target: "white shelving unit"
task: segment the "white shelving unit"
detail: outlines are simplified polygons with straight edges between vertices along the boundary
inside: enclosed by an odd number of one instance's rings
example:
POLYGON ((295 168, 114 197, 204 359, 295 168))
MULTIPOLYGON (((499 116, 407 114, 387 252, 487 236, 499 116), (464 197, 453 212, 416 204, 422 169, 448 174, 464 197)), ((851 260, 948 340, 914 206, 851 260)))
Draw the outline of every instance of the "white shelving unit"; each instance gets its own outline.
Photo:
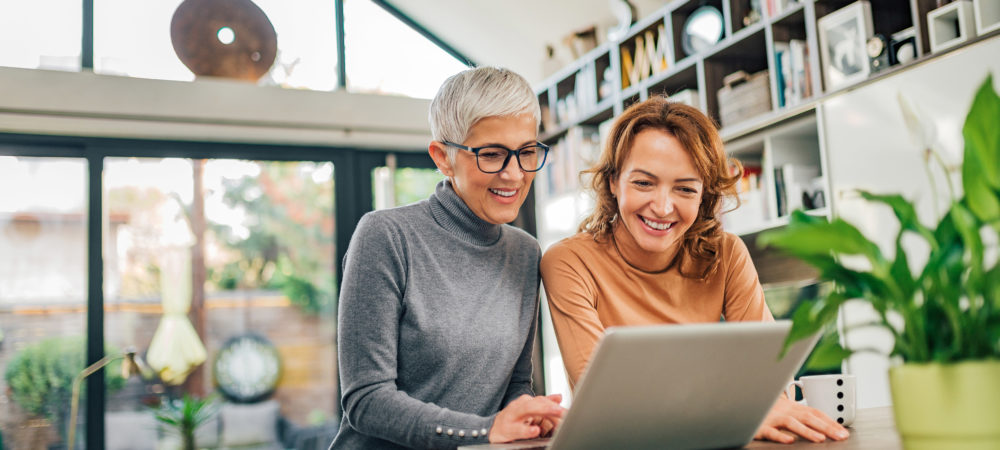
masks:
MULTIPOLYGON (((807 191, 813 198, 808 213, 828 217, 841 216, 837 195, 843 193, 834 182, 850 174, 831 173, 831 168, 843 166, 836 147, 829 143, 840 141, 840 136, 828 136, 830 123, 842 124, 854 119, 845 116, 841 100, 856 90, 877 88, 886 91, 897 89, 893 82, 880 83, 881 79, 903 77, 914 68, 926 66, 976 43, 1000 35, 1000 11, 993 0, 976 0, 976 24, 989 30, 946 50, 932 53, 927 14, 936 7, 936 0, 871 0, 873 32, 887 37, 909 30, 916 38, 916 58, 905 65, 893 65, 851 85, 829 89, 824 85, 817 20, 855 2, 852 0, 794 0, 774 15, 765 11, 758 22, 743 24, 743 19, 750 11, 750 0, 673 0, 651 16, 636 23, 622 40, 605 43, 535 87, 543 112, 542 141, 556 146, 552 153, 560 165, 586 168, 584 161, 565 162, 581 154, 593 155, 593 146, 580 150, 572 137, 582 129, 596 133, 631 104, 653 95, 696 94, 698 106, 711 118, 720 120, 718 93, 726 76, 740 69, 752 74, 767 70, 772 107, 720 128, 727 153, 758 172, 758 192, 747 196, 741 208, 724 216, 725 229, 741 236, 749 246, 763 284, 780 286, 797 285, 817 274, 802 262, 755 246, 758 232, 788 225, 788 212, 802 202, 800 192, 807 191), (706 50, 687 56, 680 43, 682 26, 690 12, 704 5, 714 6, 724 15, 724 38, 706 50), (809 73, 804 91, 793 101, 779 99, 779 49, 793 40, 806 49, 801 66, 809 73), (649 70, 641 80, 624 82, 623 54, 635 55, 640 42, 648 42, 650 33, 657 44, 668 48, 655 48, 654 54, 663 55, 664 70, 649 70), (793 188, 777 178, 790 168, 793 188), (579 95, 573 90, 579 87, 598 91, 579 95), (838 112, 836 117, 825 117, 831 109, 838 112), (577 77, 594 77, 582 82, 577 77)), ((553 243, 575 233, 581 219, 591 211, 592 199, 563 183, 560 187, 536 181, 536 204, 538 235, 543 250, 553 243)), ((542 341, 545 358, 546 392, 569 393, 547 309, 543 301, 542 341)), ((895 121, 896 103, 880 108, 872 120, 895 121)), ((882 404, 880 380, 871 380, 870 407, 882 404)), ((869 378, 880 369, 866 363, 850 366, 869 378)))

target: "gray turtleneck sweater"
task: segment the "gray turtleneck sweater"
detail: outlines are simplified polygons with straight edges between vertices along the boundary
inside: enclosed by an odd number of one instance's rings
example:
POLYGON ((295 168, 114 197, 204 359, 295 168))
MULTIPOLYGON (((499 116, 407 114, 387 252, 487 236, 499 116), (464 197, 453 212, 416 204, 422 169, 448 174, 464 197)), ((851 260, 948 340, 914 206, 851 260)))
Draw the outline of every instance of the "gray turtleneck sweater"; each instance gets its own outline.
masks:
POLYGON ((540 249, 536 241, 522 230, 506 225, 493 225, 479 218, 465 204, 447 181, 442 181, 429 199, 407 206, 368 213, 359 221, 346 254, 339 303, 338 334, 339 366, 344 417, 331 449, 454 448, 459 445, 487 443, 486 435, 499 409, 522 394, 533 395, 530 387, 532 342, 538 303, 540 249))

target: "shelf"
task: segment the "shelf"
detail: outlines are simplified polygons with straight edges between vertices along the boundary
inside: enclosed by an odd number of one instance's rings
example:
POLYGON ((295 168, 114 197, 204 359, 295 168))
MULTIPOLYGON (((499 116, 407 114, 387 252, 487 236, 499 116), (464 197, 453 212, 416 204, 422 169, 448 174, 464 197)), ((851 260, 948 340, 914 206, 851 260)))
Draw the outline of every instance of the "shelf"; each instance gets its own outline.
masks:
POLYGON ((672 72, 668 76, 651 79, 651 83, 646 91, 651 95, 673 95, 680 91, 687 89, 693 89, 697 91, 699 87, 696 66, 692 64, 682 70, 672 72))
POLYGON ((643 100, 645 95, 645 90, 641 90, 631 95, 625 96, 624 94, 622 100, 623 110, 627 109, 630 106, 643 100))
POLYGON ((771 100, 769 75, 768 46, 763 23, 743 30, 746 34, 741 40, 725 42, 706 57, 704 61, 704 76, 703 85, 706 103, 704 110, 708 115, 718 121, 723 127, 733 125, 728 121, 733 121, 740 117, 746 119, 772 111, 773 105, 771 100), (724 104, 720 103, 720 92, 726 85, 724 80, 732 74, 741 70, 751 77, 751 81, 733 88, 730 100, 724 104), (753 97, 757 100, 746 100, 753 97))
POLYGON ((613 117, 614 115, 614 103, 613 99, 608 99, 600 103, 579 121, 580 124, 591 125, 595 126, 613 117))
MULTIPOLYGON (((790 20, 793 22, 803 20, 798 18, 804 18, 804 11, 805 7, 804 3, 798 2, 784 11, 769 19, 770 24, 777 24, 786 22, 790 20)), ((800 23, 804 24, 804 20, 800 23)))
MULTIPOLYGON (((547 80, 539 91, 539 101, 554 114, 558 102, 579 85, 598 90, 591 102, 573 112, 571 121, 549 123, 542 133, 543 142, 570 147, 561 154, 569 159, 577 152, 594 151, 573 149, 574 138, 596 130, 634 103, 656 95, 674 95, 685 90, 684 96, 701 104, 696 106, 718 122, 724 109, 733 107, 728 101, 747 94, 728 90, 724 95, 725 105, 720 104, 719 93, 726 77, 737 71, 758 74, 755 100, 760 100, 759 90, 766 87, 768 102, 751 103, 755 107, 735 115, 727 109, 727 122, 718 130, 729 156, 745 162, 757 179, 741 179, 741 187, 751 183, 754 189, 744 189, 755 210, 747 202, 744 214, 735 214, 726 229, 745 236, 787 225, 788 218, 777 213, 797 206, 826 205, 809 213, 830 217, 830 185, 825 145, 822 141, 819 105, 834 97, 967 46, 1000 34, 999 29, 937 54, 919 52, 913 62, 885 68, 853 84, 825 90, 822 81, 818 20, 858 0, 802 0, 771 16, 767 15, 745 27, 742 22, 750 7, 741 0, 674 0, 634 25, 622 40, 606 43, 547 80), (720 41, 692 55, 685 54, 680 43, 681 28, 690 12, 707 3, 723 12, 724 32, 720 41), (655 46, 663 46, 663 36, 669 51, 662 53, 662 47, 645 48, 656 56, 665 56, 666 68, 660 71, 649 69, 640 77, 631 79, 627 88, 622 89, 622 48, 634 54, 637 36, 646 41, 648 32, 656 33, 655 46), (790 66, 808 71, 808 76, 790 75, 781 70, 790 66), (781 55, 804 55, 786 66, 781 55), (600 86, 611 82, 614 90, 601 94, 600 86), (777 180, 790 173, 791 183, 786 186, 777 180), (798 88, 789 94, 785 86, 798 88), (740 222, 753 225, 732 227, 740 222), (576 81, 584 76, 586 83, 576 81)), ((912 27, 920 49, 927 45, 926 13, 935 7, 935 0, 870 0, 874 32, 889 33, 912 27)), ((567 169, 552 186, 566 186, 572 171, 567 169)), ((575 167, 585 167, 584 161, 569 161, 575 167)), ((538 207, 544 207, 544 195, 538 207)))
POLYGON ((815 0, 814 5, 815 14, 817 19, 821 18, 855 2, 857 0, 815 0))
MULTIPOLYGON (((788 225, 790 220, 788 215, 745 227, 735 227, 726 229, 726 231, 740 236, 748 236, 755 235, 764 231, 780 228, 788 225)), ((804 212, 810 216, 823 217, 830 217, 830 212, 829 208, 825 207, 804 212)))
POLYGON ((800 6, 785 13, 771 23, 771 26, 774 34, 773 41, 777 42, 786 41, 790 39, 800 39, 804 40, 807 38, 806 23, 806 17, 804 8, 800 6))
POLYGON ((639 94, 644 88, 642 84, 638 85, 632 86, 621 91, 622 98, 628 98, 639 94))
POLYGON ((738 32, 729 37, 724 39, 718 43, 708 51, 708 56, 718 52, 725 51, 729 46, 737 45, 748 37, 756 33, 763 31, 766 26, 764 22, 758 22, 748 27, 743 28, 738 32))
MULTIPOLYGON (((744 23, 745 19, 749 18, 752 10, 750 1, 737 1, 730 4, 730 26, 734 33, 736 33, 747 26, 751 26, 762 21, 763 19, 763 10, 756 11, 756 18, 755 22, 747 24, 744 23)), ((760 3, 762 8, 763 2, 760 3)))
POLYGON ((549 143, 553 142, 557 140, 561 137, 573 126, 576 124, 568 124, 566 125, 556 126, 551 130, 540 135, 539 138, 542 142, 549 143))
POLYGON ((720 135, 725 143, 759 131, 777 126, 805 115, 814 111, 818 102, 814 99, 801 104, 768 113, 743 121, 731 126, 720 129, 720 135))
POLYGON ((596 125, 613 117, 614 113, 615 98, 608 98, 578 114, 577 119, 571 123, 557 125, 550 130, 546 129, 540 134, 540 139, 544 142, 551 142, 562 136, 566 131, 575 126, 584 125, 596 125))

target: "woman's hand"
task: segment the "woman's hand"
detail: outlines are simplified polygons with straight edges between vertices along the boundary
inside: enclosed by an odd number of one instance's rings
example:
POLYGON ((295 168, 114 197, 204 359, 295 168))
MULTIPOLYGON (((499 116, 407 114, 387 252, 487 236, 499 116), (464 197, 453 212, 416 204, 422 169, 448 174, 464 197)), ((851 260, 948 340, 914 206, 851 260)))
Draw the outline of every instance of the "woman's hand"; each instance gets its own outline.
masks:
POLYGON ((796 435, 817 443, 825 441, 827 437, 837 441, 849 438, 848 431, 821 411, 793 401, 782 395, 768 413, 763 423, 757 431, 755 439, 771 441, 788 444, 795 442, 796 435))
POLYGON ((565 409, 559 405, 562 399, 560 393, 542 397, 532 397, 528 395, 523 395, 514 400, 498 413, 489 432, 489 442, 494 443, 510 442, 516 440, 537 438, 546 435, 558 426, 565 409))
MULTIPOLYGON (((540 437, 550 437, 561 422, 561 418, 556 418, 542 417, 539 425, 541 428, 541 432, 540 437)), ((562 399, 562 394, 552 394, 545 397, 560 405, 562 399)))

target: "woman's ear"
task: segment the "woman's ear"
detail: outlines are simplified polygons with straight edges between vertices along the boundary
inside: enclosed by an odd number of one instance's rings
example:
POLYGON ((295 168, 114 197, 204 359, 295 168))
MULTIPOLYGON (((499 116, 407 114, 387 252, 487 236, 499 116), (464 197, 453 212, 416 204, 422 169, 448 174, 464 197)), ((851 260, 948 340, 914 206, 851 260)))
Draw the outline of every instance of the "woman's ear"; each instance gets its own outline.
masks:
POLYGON ((429 145, 428 152, 440 172, 447 177, 452 177, 454 174, 454 170, 450 162, 446 151, 441 143, 433 140, 429 145))
POLYGON ((617 184, 617 177, 609 177, 608 182, 610 191, 613 197, 617 198, 618 194, 617 189, 618 189, 617 184))

